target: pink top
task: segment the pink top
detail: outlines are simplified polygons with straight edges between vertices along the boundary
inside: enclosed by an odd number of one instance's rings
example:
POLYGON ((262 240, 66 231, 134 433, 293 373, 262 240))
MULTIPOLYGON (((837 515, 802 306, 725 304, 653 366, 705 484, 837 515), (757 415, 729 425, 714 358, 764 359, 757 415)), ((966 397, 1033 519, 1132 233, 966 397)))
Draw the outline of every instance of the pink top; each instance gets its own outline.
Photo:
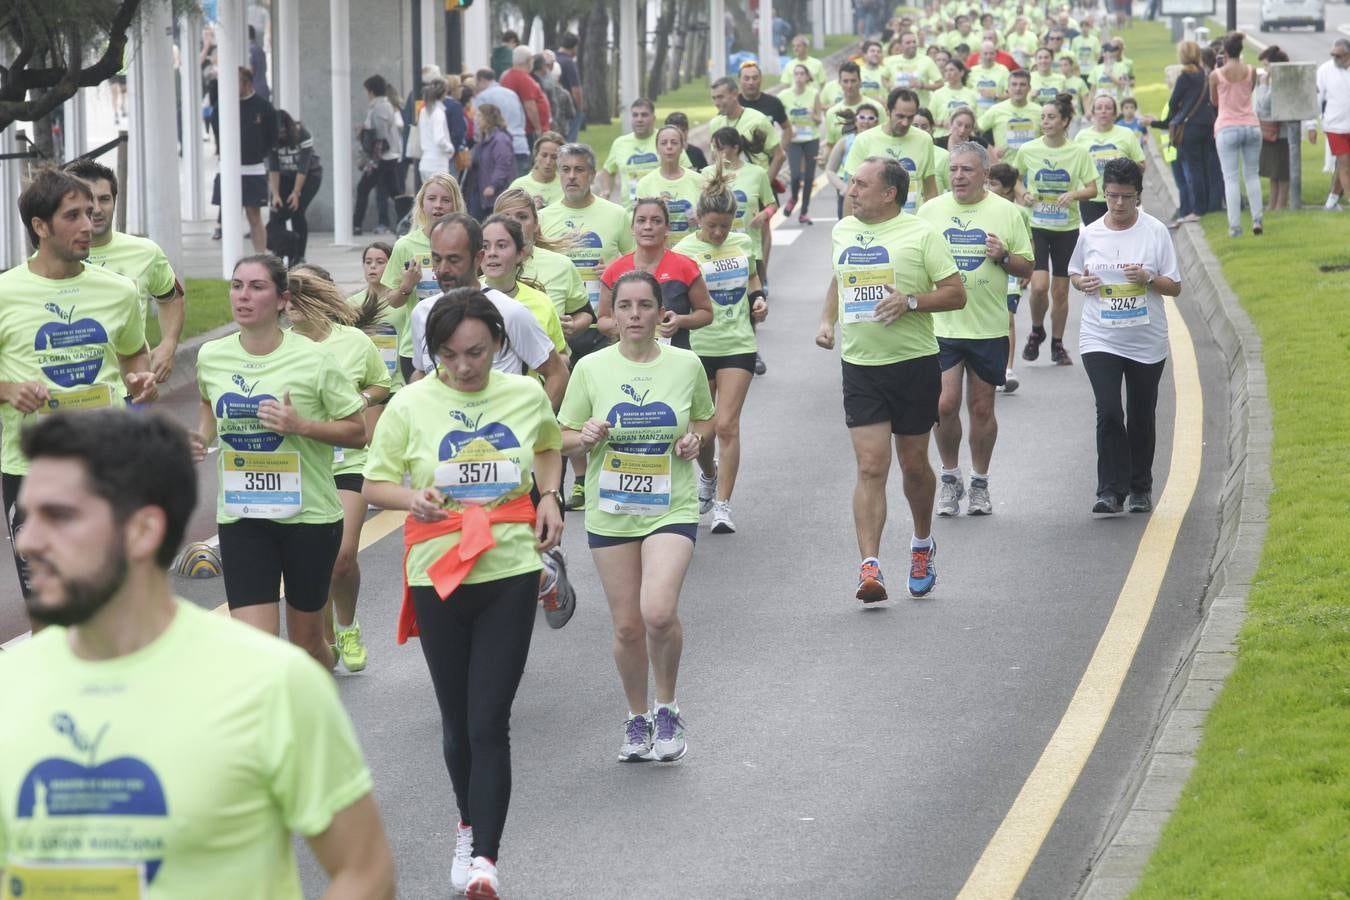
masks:
POLYGON ((1247 66, 1245 76, 1238 82, 1230 81, 1221 70, 1217 72, 1216 77, 1218 88, 1218 112, 1214 127, 1216 136, 1223 128, 1243 126, 1259 127, 1259 120, 1253 108, 1252 97, 1255 78, 1252 66, 1247 66))

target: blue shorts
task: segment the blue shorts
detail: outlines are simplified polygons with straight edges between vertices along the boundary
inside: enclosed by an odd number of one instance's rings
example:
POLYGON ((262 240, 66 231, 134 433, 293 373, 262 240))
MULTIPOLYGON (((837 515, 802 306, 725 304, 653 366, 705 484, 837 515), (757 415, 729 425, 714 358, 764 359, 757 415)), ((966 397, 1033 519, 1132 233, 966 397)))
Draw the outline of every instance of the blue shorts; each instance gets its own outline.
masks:
POLYGON ((1021 294, 1009 294, 1007 297, 1007 306, 1010 314, 1016 314, 1020 305, 1021 294))
POLYGON ((940 367, 944 372, 963 362, 967 368, 983 381, 994 386, 1000 386, 1005 383, 1009 349, 1009 341, 1006 335, 1000 338, 980 339, 938 338, 940 367))
POLYGON ((587 531, 588 547, 592 549, 602 549, 635 542, 640 542, 653 535, 660 534, 676 534, 688 538, 692 543, 696 543, 698 525, 694 523, 676 523, 657 528, 645 535, 637 536, 614 536, 602 535, 587 531))

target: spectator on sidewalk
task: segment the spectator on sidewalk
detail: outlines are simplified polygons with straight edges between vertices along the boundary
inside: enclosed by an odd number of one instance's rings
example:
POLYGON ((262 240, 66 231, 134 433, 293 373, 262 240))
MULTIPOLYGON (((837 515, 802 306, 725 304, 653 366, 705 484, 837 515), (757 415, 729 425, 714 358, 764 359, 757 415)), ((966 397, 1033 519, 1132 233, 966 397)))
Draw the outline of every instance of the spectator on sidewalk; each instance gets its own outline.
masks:
POLYGON ((1330 59, 1318 66, 1316 78, 1319 104, 1322 110, 1323 128, 1326 134, 1330 151, 1335 160, 1335 177, 1325 205, 1327 209, 1339 209, 1335 181, 1339 182, 1341 196, 1350 196, 1350 39, 1338 38, 1333 45, 1330 59))
POLYGON ((578 36, 570 32, 563 35, 556 56, 561 72, 559 79, 560 86, 570 94, 574 105, 574 114, 570 121, 557 123, 570 144, 576 142, 584 120, 585 100, 576 59, 579 42, 578 36))
MULTIPOLYGON (((501 76, 500 85, 514 92, 519 99, 525 115, 527 151, 537 135, 550 128, 550 110, 547 98, 542 89, 531 75, 534 61, 534 53, 527 46, 517 46, 513 52, 513 60, 511 68, 501 76)), ((525 169, 518 174, 528 171, 528 160, 525 169)))
MULTIPOLYGON (((256 94, 253 88, 253 74, 248 68, 238 67, 240 103, 240 155, 243 211, 250 228, 250 238, 255 252, 262 253, 266 248, 266 237, 263 225, 261 211, 268 203, 267 166, 268 156, 277 142, 277 124, 275 112, 271 104, 256 94)), ((212 205, 220 206, 222 200, 219 172, 214 179, 212 205)), ((219 240, 222 236, 219 223, 212 238, 219 240)))
POLYGON ((419 182, 437 173, 449 172, 451 159, 455 152, 456 146, 450 134, 448 114, 445 104, 447 89, 446 81, 439 78, 433 78, 424 82, 422 103, 417 120, 420 156, 418 164, 419 182))
POLYGON ((516 93, 498 82, 495 74, 491 68, 481 68, 476 74, 477 87, 475 97, 475 105, 490 104, 496 107, 501 115, 510 138, 518 172, 513 178, 528 171, 530 162, 529 145, 526 136, 526 115, 520 99, 516 93))
POLYGON ((1213 133, 1215 111, 1209 102, 1207 85, 1200 48, 1194 41, 1183 41, 1178 45, 1177 53, 1182 69, 1176 80, 1168 105, 1170 113, 1169 125, 1182 125, 1180 142, 1176 147, 1184 175, 1184 185, 1179 184, 1180 202, 1176 222, 1198 222, 1199 215, 1219 209, 1221 194, 1211 195, 1217 175, 1208 171, 1210 150, 1214 144, 1213 133))
POLYGON ((1263 205, 1259 171, 1261 140, 1260 124, 1253 107, 1252 99, 1257 77, 1256 68, 1241 61, 1244 39, 1242 33, 1232 32, 1223 38, 1224 64, 1208 74, 1209 99, 1218 111, 1214 128, 1223 176, 1229 237, 1242 235, 1240 181, 1245 183, 1252 219, 1252 232, 1257 236, 1263 234, 1263 205))
POLYGON ((257 31, 253 25, 248 25, 249 49, 249 64, 254 76, 254 92, 264 100, 270 102, 270 88, 267 76, 267 57, 265 52, 258 42, 257 31))
POLYGON ((478 103, 475 115, 478 140, 472 152, 471 162, 464 178, 463 193, 471 214, 480 221, 492 213, 495 197, 507 188, 516 177, 514 154, 511 140, 500 110, 492 103, 478 103))
POLYGON ((278 127, 278 140, 269 157, 269 187, 272 210, 267 227, 267 249, 285 260, 289 266, 304 261, 307 249, 308 231, 306 212, 317 193, 322 181, 322 164, 311 135, 302 123, 283 110, 276 112, 278 127))
POLYGON ((550 110, 551 131, 558 132, 566 128, 575 117, 575 107, 571 94, 560 85, 557 76, 558 70, 556 53, 546 49, 543 53, 535 55, 531 75, 539 85, 547 98, 550 110))
POLYGON ((490 56, 490 65, 495 77, 501 78, 513 63, 513 53, 520 43, 517 33, 512 30, 505 30, 500 34, 499 44, 492 48, 490 56))
POLYGON ((361 177, 356 187, 356 198, 353 219, 353 234, 361 235, 371 190, 375 190, 377 221, 376 234, 388 234, 391 230, 390 210, 393 197, 399 193, 397 174, 402 127, 401 114, 387 97, 389 85, 382 76, 375 74, 366 79, 363 84, 368 96, 368 111, 360 132, 363 161, 361 177))
MULTIPOLYGON (((1270 74, 1268 68, 1259 78, 1253 97, 1253 107, 1260 122, 1262 144, 1260 150, 1259 173, 1262 178, 1268 179, 1269 193, 1266 209, 1274 210, 1288 208, 1290 180, 1288 127, 1285 123, 1272 120, 1270 74)), ((1290 57, 1277 45, 1269 45, 1257 58, 1265 64, 1288 62, 1290 57)))

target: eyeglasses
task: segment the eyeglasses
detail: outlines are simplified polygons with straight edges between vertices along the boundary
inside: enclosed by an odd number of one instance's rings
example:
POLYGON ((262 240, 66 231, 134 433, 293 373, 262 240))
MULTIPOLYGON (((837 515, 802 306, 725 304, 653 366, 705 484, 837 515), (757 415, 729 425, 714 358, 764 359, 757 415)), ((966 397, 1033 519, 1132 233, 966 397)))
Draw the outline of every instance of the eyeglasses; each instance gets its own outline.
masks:
POLYGON ((1138 198, 1140 194, 1134 193, 1123 194, 1108 191, 1104 193, 1105 199, 1109 202, 1113 201, 1118 202, 1124 202, 1138 198))

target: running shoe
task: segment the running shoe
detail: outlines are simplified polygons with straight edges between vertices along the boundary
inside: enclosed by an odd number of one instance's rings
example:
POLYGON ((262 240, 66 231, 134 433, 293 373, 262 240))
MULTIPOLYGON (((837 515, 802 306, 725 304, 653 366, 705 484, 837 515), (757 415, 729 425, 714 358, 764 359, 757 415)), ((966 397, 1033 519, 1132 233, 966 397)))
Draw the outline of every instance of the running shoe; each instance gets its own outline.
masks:
POLYGON ((669 762, 681 759, 687 752, 683 722, 677 712, 668 707, 662 706, 657 709, 655 716, 655 736, 652 752, 653 758, 658 761, 669 762))
POLYGON ((806 212, 799 215, 798 220, 800 225, 809 226, 813 225, 813 221, 806 212))
POLYGON ((336 629, 337 652, 343 665, 349 672, 354 673, 364 670, 367 664, 367 649, 363 641, 360 627, 358 622, 354 620, 350 628, 344 629, 340 628, 336 629))
POLYGON ((965 490, 960 480, 955 476, 942 474, 936 506, 938 517, 950 517, 959 515, 959 501, 965 496, 965 490))
POLYGON ((1120 497, 1109 491, 1104 491, 1099 494, 1092 508, 1092 513, 1103 515, 1117 514, 1123 511, 1123 505, 1120 497))
POLYGON ((581 482, 575 483, 566 503, 566 509, 572 511, 584 509, 586 500, 584 486, 581 482))
POLYGON ((757 351, 756 353, 754 363, 754 375, 765 375, 767 370, 766 365, 757 351))
POLYGON ((1006 394, 1014 393, 1020 386, 1020 380, 1012 369, 1007 369, 1005 375, 1005 383, 1003 386, 1003 392, 1006 394))
POLYGON ((698 491, 699 509, 700 515, 707 513, 712 509, 719 477, 715 473, 710 477, 704 474, 700 468, 699 472, 698 491))
POLYGON ((785 206, 783 210, 784 216, 786 218, 790 218, 796 205, 796 200, 790 200, 785 206))
POLYGON ((1263 234, 1263 224, 1259 219, 1253 223, 1252 230, 1253 235, 1260 236, 1263 234))
POLYGON ((860 568, 856 598, 862 600, 865 604, 884 601, 888 599, 883 576, 877 562, 869 559, 864 561, 860 568))
POLYGON ((546 573, 545 587, 541 588, 540 601, 543 606, 547 623, 552 629, 559 629, 566 625, 575 612, 576 604, 576 592, 567 574, 565 554, 561 547, 555 547, 542 555, 546 573))
POLYGON ((1022 355, 1023 359, 1027 361, 1034 361, 1038 359, 1040 351, 1040 346, 1046 338, 1045 331, 1034 329, 1029 334, 1022 355))
POLYGON ((715 534, 729 534, 734 533, 736 529, 732 520, 729 501, 712 501, 712 524, 711 531, 715 534))
POLYGON ((638 715, 627 719, 624 725, 624 741, 619 752, 619 762, 634 762, 647 761, 652 758, 653 736, 653 724, 650 717, 643 715, 638 715))
POLYGON ((456 830, 456 842, 451 871, 451 882, 452 888, 456 894, 464 895, 469 882, 472 863, 473 835, 472 827, 457 823, 456 830))
POLYGON ((967 516, 980 516, 991 515, 993 511, 987 479, 971 478, 967 511, 967 516))
POLYGON ((499 882, 497 868, 494 862, 485 856, 478 856, 473 858, 466 890, 466 896, 471 900, 499 900, 499 882))
POLYGON ((1051 360, 1055 365, 1062 366, 1073 366, 1073 361, 1064 347, 1062 341, 1053 341, 1051 351, 1051 360))
POLYGON ((920 598, 930 593, 936 584, 936 569, 935 565, 936 541, 930 538, 931 542, 930 547, 918 549, 911 548, 911 566, 908 585, 910 595, 914 598, 920 598))
POLYGON ((1141 492, 1133 492, 1129 495, 1128 504, 1128 509, 1130 513, 1150 513, 1153 509, 1153 503, 1149 492, 1145 491, 1141 492))

